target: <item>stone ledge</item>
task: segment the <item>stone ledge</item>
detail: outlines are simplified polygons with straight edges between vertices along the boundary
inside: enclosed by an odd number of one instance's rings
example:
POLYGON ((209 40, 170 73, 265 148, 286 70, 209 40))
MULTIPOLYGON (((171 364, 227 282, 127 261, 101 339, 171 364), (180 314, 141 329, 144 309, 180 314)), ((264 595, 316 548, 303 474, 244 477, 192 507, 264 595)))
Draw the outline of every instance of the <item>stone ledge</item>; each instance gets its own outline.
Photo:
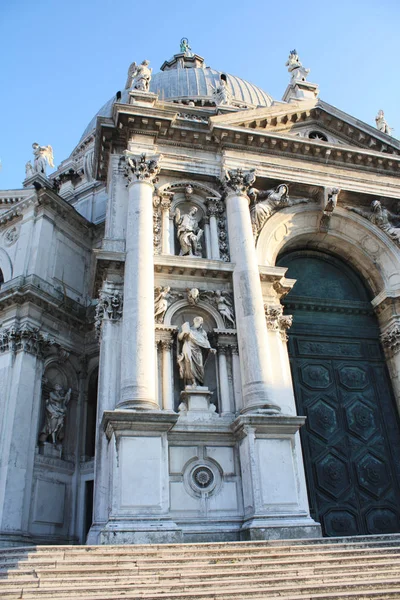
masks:
POLYGON ((110 441, 112 435, 118 432, 120 435, 122 431, 136 432, 163 433, 169 431, 177 421, 179 416, 177 413, 165 411, 156 411, 115 410, 113 411, 104 411, 102 419, 101 426, 110 441))
POLYGON ((271 415, 255 414, 246 414, 244 415, 240 415, 233 423, 231 427, 234 434, 240 438, 247 436, 246 429, 249 428, 253 428, 256 434, 281 434, 294 435, 306 421, 306 416, 271 415))

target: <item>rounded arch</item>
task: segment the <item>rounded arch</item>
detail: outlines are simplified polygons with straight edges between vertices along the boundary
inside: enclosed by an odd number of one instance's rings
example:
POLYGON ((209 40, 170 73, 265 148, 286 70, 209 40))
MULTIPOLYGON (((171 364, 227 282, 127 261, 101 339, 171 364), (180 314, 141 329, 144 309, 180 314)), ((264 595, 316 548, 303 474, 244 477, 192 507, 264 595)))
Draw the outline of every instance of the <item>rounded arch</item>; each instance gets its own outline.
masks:
POLYGON ((257 252, 259 264, 271 266, 275 266, 278 255, 283 251, 310 248, 318 249, 339 256, 351 265, 365 280, 375 296, 385 290, 388 294, 400 288, 400 274, 398 268, 400 257, 400 250, 386 234, 366 219, 339 207, 335 211, 331 219, 329 233, 319 233, 319 223, 321 216, 321 210, 317 210, 314 206, 299 206, 286 208, 274 214, 267 222, 259 236, 257 244, 257 252))
POLYGON ((12 279, 13 275, 13 267, 11 259, 7 252, 4 249, 0 248, 0 271, 3 277, 3 282, 1 280, 1 274, 0 277, 0 284, 7 281, 12 279))
POLYGON ((203 301, 199 301, 198 304, 193 306, 188 304, 187 300, 179 300, 171 305, 167 310, 164 319, 164 325, 169 326, 174 325, 173 321, 176 320, 177 313, 181 313, 185 310, 191 314, 198 312, 200 316, 209 318, 204 322, 213 328, 221 329, 225 329, 223 319, 219 312, 213 307, 203 301))

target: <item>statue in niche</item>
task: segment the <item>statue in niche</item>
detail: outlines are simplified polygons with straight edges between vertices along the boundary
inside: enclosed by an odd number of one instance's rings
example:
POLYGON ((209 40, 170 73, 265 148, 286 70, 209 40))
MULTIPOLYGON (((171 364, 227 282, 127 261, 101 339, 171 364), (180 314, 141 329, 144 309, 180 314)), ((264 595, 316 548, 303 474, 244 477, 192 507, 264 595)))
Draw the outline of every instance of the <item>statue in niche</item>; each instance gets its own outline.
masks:
POLYGON ((295 80, 305 81, 311 69, 304 68, 299 58, 296 49, 291 50, 287 61, 285 65, 288 67, 288 70, 291 75, 292 81, 295 80))
POLYGON ((275 211, 298 204, 307 203, 307 199, 290 199, 288 193, 289 189, 287 184, 279 184, 276 188, 269 190, 259 192, 256 188, 251 188, 248 193, 251 202, 250 213, 254 237, 257 238, 262 228, 266 222, 272 215, 275 211))
POLYGON ((126 85, 126 89, 135 89, 141 91, 149 91, 149 88, 152 75, 152 69, 148 67, 150 63, 148 60, 144 60, 139 66, 134 61, 129 67, 127 80, 126 85))
POLYGON ((380 109, 375 119, 376 123, 376 126, 378 130, 389 135, 391 135, 392 131, 392 129, 388 124, 384 116, 384 111, 380 109))
POLYGON ((346 209, 356 213, 365 218, 385 232, 390 237, 398 244, 400 243, 400 228, 394 226, 389 219, 394 219, 398 220, 398 216, 395 215, 387 209, 382 206, 381 201, 377 200, 373 200, 371 203, 371 210, 367 211, 354 207, 347 206, 346 209))
POLYGON ((175 224, 177 228, 177 235, 180 245, 180 256, 191 256, 202 257, 202 249, 200 241, 203 234, 203 230, 199 226, 196 216, 198 209, 194 205, 190 210, 188 214, 181 215, 179 208, 175 208, 175 224))
POLYGON ((50 145, 46 146, 41 146, 36 142, 32 144, 34 158, 33 172, 37 173, 46 174, 46 167, 48 163, 51 168, 55 167, 54 166, 54 159, 52 147, 50 145))
POLYGON ((184 322, 178 335, 178 340, 181 344, 181 349, 177 359, 180 374, 180 378, 184 380, 185 385, 202 386, 204 382, 204 369, 206 360, 210 354, 216 354, 216 349, 211 348, 206 332, 203 328, 203 318, 199 316, 194 317, 192 327, 188 322, 184 322))
POLYGON ((56 444, 60 441, 59 436, 64 424, 68 404, 71 397, 71 387, 64 395, 62 386, 58 384, 55 384, 54 389, 50 392, 45 404, 45 424, 40 436, 45 441, 50 437, 53 444, 56 444))

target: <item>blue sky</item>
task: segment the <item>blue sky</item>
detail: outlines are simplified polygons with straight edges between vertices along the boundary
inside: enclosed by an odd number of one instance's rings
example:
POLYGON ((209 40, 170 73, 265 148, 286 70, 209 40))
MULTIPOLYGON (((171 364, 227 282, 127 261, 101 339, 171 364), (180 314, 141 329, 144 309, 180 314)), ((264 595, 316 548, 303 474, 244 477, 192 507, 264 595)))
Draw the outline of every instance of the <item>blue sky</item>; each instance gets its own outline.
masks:
POLYGON ((311 69, 309 80, 319 84, 321 99, 372 125, 377 111, 382 108, 395 136, 400 138, 398 33, 400 26, 400 0, 309 0, 301 1, 237 0, 169 1, 154 0, 150 3, 124 0, 57 0, 0 0, 0 41, 1 59, 0 128, 0 189, 19 188, 24 177, 24 165, 31 157, 31 144, 35 141, 53 146, 56 166, 70 154, 93 115, 118 90, 123 89, 129 64, 148 58, 155 73, 164 61, 178 51, 181 37, 188 37, 193 51, 204 57, 207 65, 244 78, 264 89, 276 99, 281 99, 289 79, 285 64, 289 51, 295 47, 304 65, 311 69))

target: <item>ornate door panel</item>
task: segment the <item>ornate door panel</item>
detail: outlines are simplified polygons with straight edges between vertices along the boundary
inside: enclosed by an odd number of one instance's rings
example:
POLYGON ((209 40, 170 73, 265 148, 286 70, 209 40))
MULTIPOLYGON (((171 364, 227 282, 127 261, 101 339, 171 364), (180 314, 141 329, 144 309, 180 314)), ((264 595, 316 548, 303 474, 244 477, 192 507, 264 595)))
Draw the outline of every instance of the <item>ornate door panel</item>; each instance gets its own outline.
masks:
MULTIPOLYGON (((325 535, 331 536, 391 533, 400 531, 400 433, 398 417, 384 360, 379 343, 377 323, 368 303, 361 300, 348 303, 345 311, 343 301, 321 298, 320 307, 315 299, 294 297, 291 293, 286 302, 288 312, 294 315, 294 324, 289 343, 289 349, 298 414, 307 416, 306 424, 301 431, 305 466, 312 516, 321 523, 325 535)), ((299 277, 299 272, 293 275, 289 270, 289 277, 299 277)))

